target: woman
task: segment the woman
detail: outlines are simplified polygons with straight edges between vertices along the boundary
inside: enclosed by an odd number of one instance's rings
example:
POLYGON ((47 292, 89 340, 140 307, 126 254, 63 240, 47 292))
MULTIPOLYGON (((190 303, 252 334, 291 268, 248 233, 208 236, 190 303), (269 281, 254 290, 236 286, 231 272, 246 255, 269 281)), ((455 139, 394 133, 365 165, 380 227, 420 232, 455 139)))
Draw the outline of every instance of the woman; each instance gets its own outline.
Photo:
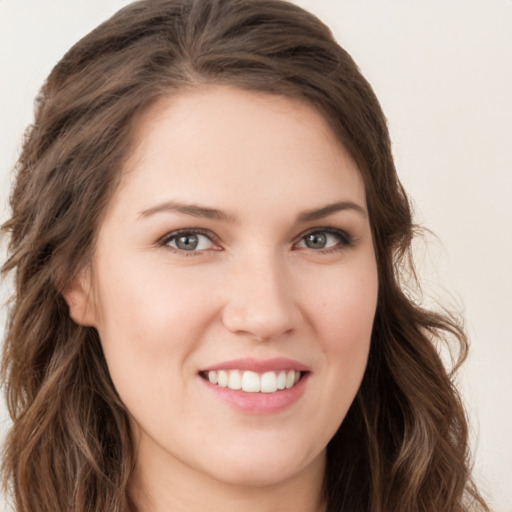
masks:
POLYGON ((133 3, 78 42, 53 70, 39 97, 35 123, 26 139, 11 200, 12 215, 3 228, 11 236, 10 255, 3 272, 15 271, 16 290, 5 344, 3 367, 13 425, 5 445, 4 472, 19 511, 187 510, 214 509, 346 511, 487 509, 470 479, 464 410, 433 345, 449 336, 460 342, 460 362, 467 352, 464 332, 452 318, 419 308, 404 292, 402 278, 412 267, 408 253, 413 234, 410 206, 395 173, 385 119, 373 92, 347 53, 334 42, 328 29, 315 18, 289 3, 271 0, 159 0, 133 3))

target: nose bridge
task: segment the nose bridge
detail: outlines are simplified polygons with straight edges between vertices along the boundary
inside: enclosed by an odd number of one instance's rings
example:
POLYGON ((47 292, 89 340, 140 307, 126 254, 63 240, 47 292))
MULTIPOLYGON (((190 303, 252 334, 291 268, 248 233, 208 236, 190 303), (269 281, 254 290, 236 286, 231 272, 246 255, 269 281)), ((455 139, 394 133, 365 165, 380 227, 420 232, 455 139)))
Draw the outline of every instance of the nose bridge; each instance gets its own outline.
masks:
POLYGON ((296 319, 296 313, 289 273, 282 257, 269 247, 259 247, 258 250, 249 251, 246 255, 238 260, 230 276, 230 283, 226 283, 228 295, 223 314, 224 325, 231 331, 246 334, 259 339, 269 339, 292 330, 296 319))

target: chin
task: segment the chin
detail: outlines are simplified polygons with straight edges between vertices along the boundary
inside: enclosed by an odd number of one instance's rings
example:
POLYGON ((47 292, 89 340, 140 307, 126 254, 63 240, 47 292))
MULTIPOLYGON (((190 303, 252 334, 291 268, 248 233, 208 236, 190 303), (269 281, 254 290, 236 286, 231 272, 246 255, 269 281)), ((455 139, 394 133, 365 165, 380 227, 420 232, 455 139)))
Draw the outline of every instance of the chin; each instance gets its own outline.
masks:
POLYGON ((276 485, 293 477, 297 472, 301 472, 299 468, 294 468, 286 467, 286 469, 270 464, 262 466, 244 464, 234 471, 224 472, 222 479, 227 484, 238 486, 263 487, 276 485))
POLYGON ((234 454, 229 459, 225 459, 209 471, 211 476, 229 485, 257 487, 272 486, 280 484, 297 476, 303 472, 316 466, 323 473, 325 462, 325 450, 312 459, 297 454, 288 454, 281 449, 263 450, 259 449, 252 453, 244 453, 234 454))

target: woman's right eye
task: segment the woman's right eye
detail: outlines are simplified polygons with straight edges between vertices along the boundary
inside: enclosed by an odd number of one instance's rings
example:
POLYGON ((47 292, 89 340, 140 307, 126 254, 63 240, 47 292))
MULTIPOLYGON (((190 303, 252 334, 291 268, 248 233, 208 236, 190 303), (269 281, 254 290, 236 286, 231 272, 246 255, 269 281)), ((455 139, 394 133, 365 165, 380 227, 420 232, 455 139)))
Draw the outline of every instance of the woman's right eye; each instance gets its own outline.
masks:
POLYGON ((177 251, 193 253, 218 248, 218 246, 211 240, 210 236, 201 232, 193 231, 187 231, 183 230, 183 231, 174 232, 167 235, 162 239, 161 244, 177 251))

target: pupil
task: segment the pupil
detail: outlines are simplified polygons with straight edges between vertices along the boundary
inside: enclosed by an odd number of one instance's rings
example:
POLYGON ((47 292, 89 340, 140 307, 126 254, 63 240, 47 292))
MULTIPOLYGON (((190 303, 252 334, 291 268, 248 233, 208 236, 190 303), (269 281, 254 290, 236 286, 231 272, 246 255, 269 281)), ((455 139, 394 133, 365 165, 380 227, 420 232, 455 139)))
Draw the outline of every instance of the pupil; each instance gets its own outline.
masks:
POLYGON ((326 244, 326 235, 321 233, 313 233, 306 236, 306 244, 308 248, 319 249, 324 248, 326 244))
POLYGON ((179 249, 186 250, 193 250, 197 247, 198 243, 198 239, 197 235, 190 234, 192 235, 183 235, 176 239, 176 245, 179 249))

